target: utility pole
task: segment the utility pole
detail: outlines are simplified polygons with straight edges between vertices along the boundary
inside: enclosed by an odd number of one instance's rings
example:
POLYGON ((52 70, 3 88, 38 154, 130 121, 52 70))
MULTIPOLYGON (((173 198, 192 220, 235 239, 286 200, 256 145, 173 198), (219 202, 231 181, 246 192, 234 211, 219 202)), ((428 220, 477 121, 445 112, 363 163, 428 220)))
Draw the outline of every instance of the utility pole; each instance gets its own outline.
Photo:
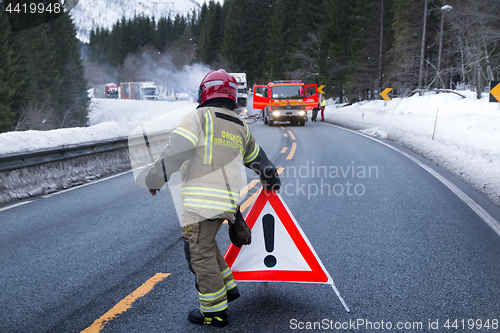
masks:
POLYGON ((453 7, 448 5, 446 5, 446 1, 443 1, 443 7, 441 7, 441 15, 442 13, 440 26, 439 47, 438 56, 437 73, 438 77, 441 83, 441 88, 445 88, 443 80, 441 74, 442 54, 442 48, 444 28, 444 18, 445 12, 447 12, 453 9, 453 7))
POLYGON ((383 59, 383 41, 384 21, 384 0, 381 0, 381 11, 380 22, 381 20, 380 27, 380 38, 379 59, 379 66, 378 87, 378 91, 379 97, 380 99, 380 94, 382 90, 382 71, 383 63, 382 65, 383 59))
MULTIPOLYGON (((440 27, 439 44, 438 59, 437 70, 437 74, 439 79, 441 83, 441 88, 445 88, 444 85, 443 81, 441 77, 441 70, 442 50, 443 37, 444 23, 444 15, 445 9, 444 11, 442 7, 441 9, 441 18, 440 27)), ((443 2, 444 6, 446 4, 444 0, 443 2)))
POLYGON ((420 69, 418 89, 420 90, 419 95, 422 96, 423 94, 422 92, 423 86, 424 67, 425 49, 426 29, 427 21, 428 1, 429 0, 425 0, 424 18, 423 31, 421 49, 420 69))

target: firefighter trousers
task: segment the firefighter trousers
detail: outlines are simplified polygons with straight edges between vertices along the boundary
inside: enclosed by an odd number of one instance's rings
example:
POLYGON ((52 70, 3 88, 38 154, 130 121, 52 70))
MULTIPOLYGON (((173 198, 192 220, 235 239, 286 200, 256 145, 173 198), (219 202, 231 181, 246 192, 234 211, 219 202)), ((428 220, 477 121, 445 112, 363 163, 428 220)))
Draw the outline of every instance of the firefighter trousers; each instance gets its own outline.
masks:
POLYGON ((189 268, 196 276, 196 288, 198 291, 202 313, 207 317, 218 316, 227 312, 228 302, 239 297, 239 293, 231 271, 222 255, 215 239, 216 235, 220 228, 224 220, 222 219, 215 219, 203 221, 183 227, 184 249, 189 268))

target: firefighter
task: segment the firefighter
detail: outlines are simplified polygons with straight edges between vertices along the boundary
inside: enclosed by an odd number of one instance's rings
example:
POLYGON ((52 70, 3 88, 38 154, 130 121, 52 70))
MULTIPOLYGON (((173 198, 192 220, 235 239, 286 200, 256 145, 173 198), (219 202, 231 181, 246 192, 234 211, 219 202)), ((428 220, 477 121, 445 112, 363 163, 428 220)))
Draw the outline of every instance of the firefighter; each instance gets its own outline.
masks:
POLYGON ((320 103, 321 109, 321 119, 322 117, 321 121, 324 122, 324 113, 326 104, 326 100, 324 96, 322 94, 321 97, 322 95, 321 105, 320 103))
POLYGON ((179 171, 182 176, 182 184, 181 195, 183 206, 182 236, 184 240, 184 250, 189 269, 194 273, 201 307, 189 311, 188 318, 192 323, 225 327, 228 323, 227 317, 228 303, 238 298, 240 295, 231 271, 220 251, 215 238, 224 220, 229 221, 229 232, 232 243, 239 247, 250 244, 251 240, 250 230, 244 221, 238 206, 239 192, 242 187, 242 164, 259 175, 263 187, 268 190, 278 191, 281 184, 275 165, 269 161, 264 151, 256 142, 246 123, 233 112, 236 106, 237 96, 237 82, 233 76, 222 69, 206 74, 199 87, 197 109, 186 115, 171 135, 170 140, 146 176, 146 185, 153 196, 169 180, 172 173, 179 171))
POLYGON ((312 113, 312 117, 311 121, 314 122, 318 121, 317 120, 317 117, 319 109, 317 108, 313 108, 312 113))

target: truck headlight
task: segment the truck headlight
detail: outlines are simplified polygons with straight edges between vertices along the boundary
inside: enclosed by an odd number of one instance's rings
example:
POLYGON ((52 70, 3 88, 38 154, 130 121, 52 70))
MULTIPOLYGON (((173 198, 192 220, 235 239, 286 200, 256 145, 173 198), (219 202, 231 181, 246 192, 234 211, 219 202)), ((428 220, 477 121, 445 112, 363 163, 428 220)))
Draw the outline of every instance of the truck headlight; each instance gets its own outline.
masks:
POLYGON ((244 113, 247 113, 248 111, 247 107, 246 109, 245 107, 243 110, 244 113))
POLYGON ((272 112, 272 113, 274 117, 278 117, 279 116, 279 112, 277 111, 276 111, 272 112))
POLYGON ((302 116, 303 116, 307 113, 305 111, 301 110, 300 112, 299 110, 299 115, 302 116))

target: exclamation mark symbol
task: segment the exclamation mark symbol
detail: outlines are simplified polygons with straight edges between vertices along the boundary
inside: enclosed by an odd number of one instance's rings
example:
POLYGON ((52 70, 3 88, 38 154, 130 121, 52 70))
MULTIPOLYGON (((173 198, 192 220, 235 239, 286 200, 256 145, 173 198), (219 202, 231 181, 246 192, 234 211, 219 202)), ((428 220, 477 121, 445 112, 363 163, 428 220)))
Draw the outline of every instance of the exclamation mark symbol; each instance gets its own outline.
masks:
MULTIPOLYGON (((267 214, 263 216, 263 227, 265 246, 267 252, 271 253, 274 249, 275 227, 275 220, 272 214, 267 214)), ((267 255, 264 259, 264 263, 266 267, 271 268, 275 266, 277 262, 276 258, 272 255, 267 255)))

